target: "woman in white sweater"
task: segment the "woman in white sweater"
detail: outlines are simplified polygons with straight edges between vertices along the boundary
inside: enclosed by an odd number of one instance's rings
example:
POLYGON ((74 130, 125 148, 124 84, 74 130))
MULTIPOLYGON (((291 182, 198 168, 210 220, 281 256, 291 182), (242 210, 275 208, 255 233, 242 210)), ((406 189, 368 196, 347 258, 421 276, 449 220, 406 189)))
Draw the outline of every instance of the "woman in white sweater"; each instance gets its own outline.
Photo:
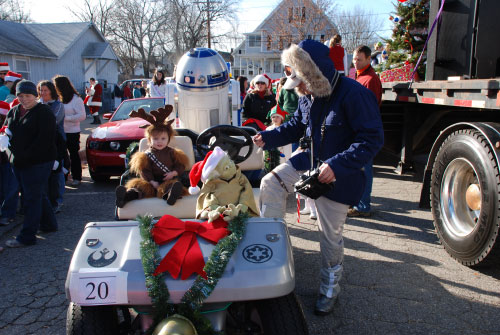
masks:
POLYGON ((79 156, 80 142, 80 122, 86 119, 85 107, 83 101, 79 96, 77 92, 68 77, 59 75, 58 75, 53 78, 53 81, 60 99, 64 105, 65 116, 64 121, 64 129, 67 139, 67 147, 69 152, 71 163, 72 186, 77 186, 81 183, 82 177, 82 172, 81 161, 79 156))
POLYGON ((149 93, 151 97, 165 97, 166 93, 166 85, 164 72, 161 70, 156 69, 153 79, 149 82, 148 87, 149 93))

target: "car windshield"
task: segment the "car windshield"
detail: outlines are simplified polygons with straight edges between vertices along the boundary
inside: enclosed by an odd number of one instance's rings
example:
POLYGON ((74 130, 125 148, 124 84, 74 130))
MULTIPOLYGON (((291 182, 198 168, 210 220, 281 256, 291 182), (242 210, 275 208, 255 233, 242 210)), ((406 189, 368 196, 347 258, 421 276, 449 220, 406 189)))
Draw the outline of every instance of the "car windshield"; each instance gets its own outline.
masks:
POLYGON ((157 109, 164 106, 164 99, 140 99, 136 100, 132 99, 130 100, 126 100, 121 104, 119 108, 112 117, 111 121, 117 121, 124 120, 129 118, 129 113, 134 110, 137 111, 142 108, 147 112, 157 109))

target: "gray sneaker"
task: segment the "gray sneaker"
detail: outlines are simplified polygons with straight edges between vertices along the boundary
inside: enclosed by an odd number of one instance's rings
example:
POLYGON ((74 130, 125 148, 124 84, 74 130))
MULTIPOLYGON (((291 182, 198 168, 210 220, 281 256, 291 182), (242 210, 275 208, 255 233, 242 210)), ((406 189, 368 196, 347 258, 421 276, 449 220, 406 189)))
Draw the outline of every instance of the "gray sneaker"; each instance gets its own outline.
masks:
POLYGON ((79 186, 81 183, 81 181, 79 180, 73 180, 70 185, 73 186, 79 186))
POLYGON ((11 218, 12 219, 6 218, 0 218, 0 226, 6 226, 15 221, 15 219, 11 218))
POLYGON ((6 241, 6 246, 12 248, 16 248, 29 246, 20 242, 15 239, 11 239, 6 241))
POLYGON ((329 298, 324 295, 320 295, 316 303, 314 313, 319 316, 324 316, 329 314, 333 311, 335 302, 336 302, 336 297, 329 298))

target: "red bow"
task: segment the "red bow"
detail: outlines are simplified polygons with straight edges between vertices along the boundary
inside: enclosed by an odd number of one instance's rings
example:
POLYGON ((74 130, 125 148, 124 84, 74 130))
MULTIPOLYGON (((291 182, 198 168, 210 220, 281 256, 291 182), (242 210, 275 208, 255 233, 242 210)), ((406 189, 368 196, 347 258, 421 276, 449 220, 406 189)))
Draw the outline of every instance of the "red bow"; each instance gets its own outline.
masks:
POLYGON ((180 236, 178 240, 172 248, 163 259, 155 270, 154 274, 155 276, 164 272, 168 271, 175 280, 183 268, 181 279, 185 281, 192 273, 197 273, 206 279, 207 277, 203 269, 205 264, 201 250, 196 237, 197 235, 202 237, 212 243, 215 244, 222 238, 228 235, 227 224, 221 217, 212 223, 204 222, 183 221, 171 215, 164 215, 155 225, 152 231, 152 235, 155 242, 159 245, 163 245, 180 236))

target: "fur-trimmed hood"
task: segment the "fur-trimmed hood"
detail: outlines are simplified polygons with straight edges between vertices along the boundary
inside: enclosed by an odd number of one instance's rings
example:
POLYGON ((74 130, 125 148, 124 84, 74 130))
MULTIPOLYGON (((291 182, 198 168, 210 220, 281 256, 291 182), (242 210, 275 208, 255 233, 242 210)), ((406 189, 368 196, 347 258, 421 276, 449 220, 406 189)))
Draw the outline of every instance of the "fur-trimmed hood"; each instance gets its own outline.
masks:
MULTIPOLYGON (((302 81, 306 84, 307 90, 311 92, 314 97, 325 97, 330 95, 332 89, 331 82, 336 71, 332 61, 329 57, 329 48, 322 43, 312 40, 304 40, 297 45, 293 44, 287 49, 283 51, 281 58, 282 64, 291 66, 302 81)), ((296 92, 300 95, 304 95, 296 88, 296 92)))

